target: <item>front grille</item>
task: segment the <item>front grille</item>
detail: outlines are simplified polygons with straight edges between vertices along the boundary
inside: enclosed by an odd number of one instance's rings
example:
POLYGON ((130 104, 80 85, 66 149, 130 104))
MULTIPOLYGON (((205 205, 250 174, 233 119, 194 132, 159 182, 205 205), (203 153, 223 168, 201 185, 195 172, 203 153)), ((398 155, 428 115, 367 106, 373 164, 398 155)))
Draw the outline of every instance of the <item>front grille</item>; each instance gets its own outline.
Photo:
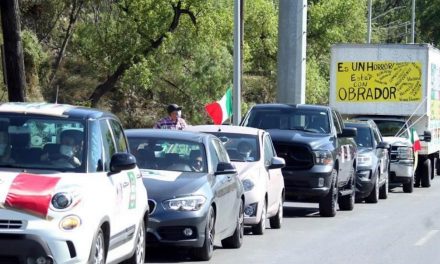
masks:
POLYGON ((313 155, 311 151, 308 147, 301 145, 289 145, 281 143, 276 143, 275 141, 274 145, 278 156, 284 158, 286 164, 285 169, 290 170, 305 170, 309 169, 314 166, 313 159, 313 155))
POLYGON ((24 223, 20 220, 14 220, 0 219, 0 229, 18 229, 22 228, 23 224, 24 223))
POLYGON ((390 159, 391 161, 395 161, 398 160, 398 150, 397 152, 398 147, 396 146, 392 146, 391 148, 390 155, 390 159))
POLYGON ((153 214, 156 208, 156 202, 154 200, 150 199, 148 200, 149 210, 149 215, 153 214))
POLYGON ((19 262, 18 258, 14 257, 6 256, 0 256, 0 263, 5 264, 19 264, 19 262))

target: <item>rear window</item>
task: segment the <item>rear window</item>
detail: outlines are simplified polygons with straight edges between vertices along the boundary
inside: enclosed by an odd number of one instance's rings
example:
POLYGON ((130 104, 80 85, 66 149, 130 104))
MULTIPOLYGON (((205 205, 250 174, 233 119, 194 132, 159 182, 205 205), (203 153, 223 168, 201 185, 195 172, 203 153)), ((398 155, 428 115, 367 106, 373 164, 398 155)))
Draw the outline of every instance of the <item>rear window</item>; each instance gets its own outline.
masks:
POLYGON ((264 129, 300 130, 304 130, 309 132, 322 133, 329 133, 330 131, 328 112, 311 109, 275 109, 253 110, 244 124, 246 126, 264 129))

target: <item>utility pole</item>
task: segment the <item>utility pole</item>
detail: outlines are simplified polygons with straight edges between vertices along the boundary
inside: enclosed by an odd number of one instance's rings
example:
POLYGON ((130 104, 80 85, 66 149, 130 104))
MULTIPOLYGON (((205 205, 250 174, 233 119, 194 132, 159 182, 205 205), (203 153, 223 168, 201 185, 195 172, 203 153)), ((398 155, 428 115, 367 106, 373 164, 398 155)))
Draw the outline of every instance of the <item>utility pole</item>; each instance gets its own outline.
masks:
POLYGON ((368 0, 368 13, 367 30, 367 42, 368 44, 371 43, 371 28, 372 12, 372 0, 368 0))
POLYGON ((234 42, 233 61, 234 65, 233 82, 233 121, 232 119, 234 125, 239 125, 241 118, 241 50, 240 46, 241 38, 241 0, 234 0, 234 42))
POLYGON ((278 41, 278 69, 277 92, 277 102, 282 103, 299 104, 305 102, 306 62, 307 12, 307 0, 279 0, 279 26, 278 30, 279 34, 278 41))
POLYGON ((412 17, 411 21, 412 19, 411 26, 411 43, 414 44, 415 42, 415 0, 412 0, 412 17))
POLYGON ((24 59, 22 43, 20 33, 21 29, 18 0, 1 0, 0 3, 1 18, 4 44, 4 56, 6 76, 8 91, 8 98, 10 102, 16 101, 17 102, 25 102, 25 84, 24 59))

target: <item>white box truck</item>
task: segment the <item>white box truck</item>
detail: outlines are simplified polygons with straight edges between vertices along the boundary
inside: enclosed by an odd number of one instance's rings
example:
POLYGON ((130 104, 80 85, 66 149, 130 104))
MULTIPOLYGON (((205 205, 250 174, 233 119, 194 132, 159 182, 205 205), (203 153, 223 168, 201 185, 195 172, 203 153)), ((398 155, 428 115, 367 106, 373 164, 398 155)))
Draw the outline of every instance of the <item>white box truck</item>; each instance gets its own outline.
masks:
POLYGON ((440 129, 440 51, 429 44, 337 44, 332 47, 331 54, 330 81, 330 105, 336 108, 346 117, 361 119, 371 119, 375 121, 385 139, 390 145, 390 163, 389 182, 403 184, 403 191, 409 193, 413 191, 413 186, 430 187, 430 182, 439 171, 440 129), (417 138, 422 141, 418 146, 417 138))

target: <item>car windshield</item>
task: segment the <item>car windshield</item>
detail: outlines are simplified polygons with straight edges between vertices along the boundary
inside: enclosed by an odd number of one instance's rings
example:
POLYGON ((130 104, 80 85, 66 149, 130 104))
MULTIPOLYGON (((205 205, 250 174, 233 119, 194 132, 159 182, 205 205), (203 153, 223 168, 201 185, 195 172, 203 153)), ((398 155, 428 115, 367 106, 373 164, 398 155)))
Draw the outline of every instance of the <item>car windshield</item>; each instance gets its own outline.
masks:
POLYGON ((207 163, 205 149, 203 143, 175 139, 151 138, 145 137, 128 137, 131 152, 136 158, 139 168, 146 169, 167 170, 185 172, 207 172, 207 163))
POLYGON ((271 129, 294 130, 305 131, 315 133, 322 133, 326 134, 330 133, 329 119, 327 111, 322 111, 318 109, 303 109, 293 108, 291 109, 272 109, 256 110, 251 112, 246 126, 254 127, 264 129, 271 129))
POLYGON ((371 132, 369 128, 367 127, 357 127, 357 135, 355 138, 356 143, 358 147, 368 148, 372 148, 373 146, 373 144, 371 132))
POLYGON ((377 125, 378 128, 383 136, 392 137, 398 136, 401 137, 409 138, 409 137, 405 124, 405 122, 400 121, 380 120, 374 120, 377 125))
POLYGON ((46 169, 51 170, 84 172, 85 168, 83 142, 84 144, 84 125, 83 121, 68 120, 66 118, 52 117, 43 117, 0 114, 0 167, 4 167, 26 169, 46 169))
POLYGON ((239 161, 243 162, 248 161, 256 161, 260 160, 260 154, 258 142, 258 137, 255 135, 251 135, 232 133, 226 133, 222 132, 220 133, 214 132, 210 133, 218 137, 222 142, 228 153, 229 157, 231 161, 239 161))

